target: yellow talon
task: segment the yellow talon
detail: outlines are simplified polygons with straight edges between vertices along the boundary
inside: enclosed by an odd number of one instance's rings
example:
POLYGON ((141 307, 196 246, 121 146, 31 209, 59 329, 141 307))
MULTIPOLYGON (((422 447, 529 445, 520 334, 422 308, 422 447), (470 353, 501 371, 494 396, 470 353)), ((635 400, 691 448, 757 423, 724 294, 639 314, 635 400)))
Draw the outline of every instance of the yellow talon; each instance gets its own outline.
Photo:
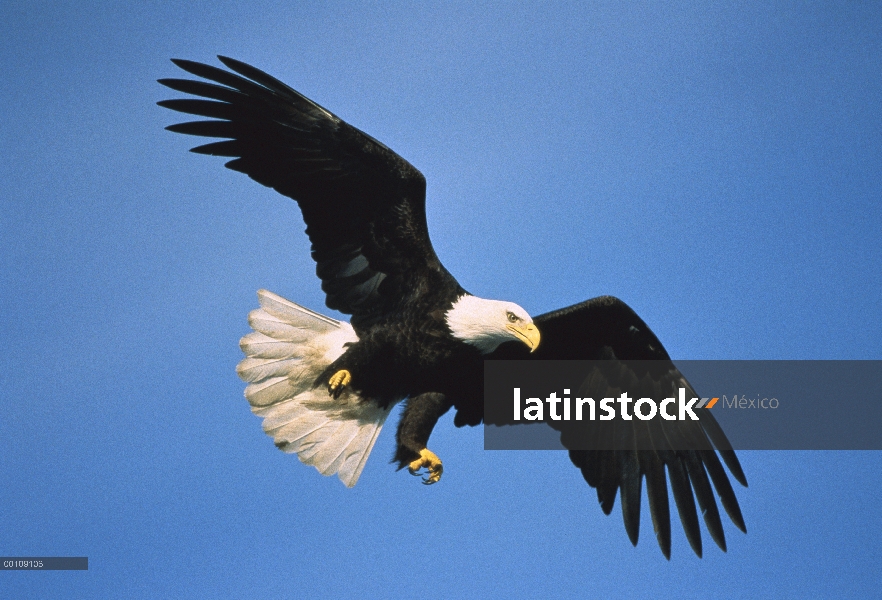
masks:
POLYGON ((420 452, 420 457, 409 464, 409 470, 411 474, 418 475, 418 471, 424 467, 428 469, 427 475, 423 480, 423 484, 430 485, 439 481, 443 472, 443 466, 441 460, 432 452, 424 447, 420 452))
POLYGON ((348 370, 343 369, 338 371, 330 378, 328 386, 328 392, 336 398, 351 381, 352 377, 348 370))

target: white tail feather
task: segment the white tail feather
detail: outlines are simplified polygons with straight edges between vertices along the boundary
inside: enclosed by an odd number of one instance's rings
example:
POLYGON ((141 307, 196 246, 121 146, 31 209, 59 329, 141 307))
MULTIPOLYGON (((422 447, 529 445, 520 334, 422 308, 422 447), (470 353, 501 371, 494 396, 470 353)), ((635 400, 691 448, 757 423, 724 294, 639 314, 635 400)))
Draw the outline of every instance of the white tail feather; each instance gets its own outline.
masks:
POLYGON ((247 357, 236 366, 240 378, 249 383, 244 392, 254 413, 263 418, 263 430, 273 438, 277 446, 285 452, 296 453, 303 463, 314 466, 324 475, 336 474, 348 488, 355 485, 392 406, 382 408, 347 388, 336 400, 322 387, 314 387, 315 382, 325 368, 345 352, 345 344, 355 342, 359 339, 350 325, 316 313, 265 290, 259 290, 258 295, 261 308, 249 313, 249 323, 255 331, 243 337, 239 345, 247 357))

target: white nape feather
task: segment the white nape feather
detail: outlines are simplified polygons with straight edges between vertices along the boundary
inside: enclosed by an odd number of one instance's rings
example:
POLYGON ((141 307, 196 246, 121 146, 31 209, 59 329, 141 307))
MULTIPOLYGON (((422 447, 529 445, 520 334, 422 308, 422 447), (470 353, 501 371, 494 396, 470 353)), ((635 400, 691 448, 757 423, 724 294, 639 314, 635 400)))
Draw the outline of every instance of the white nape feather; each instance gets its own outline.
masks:
POLYGON ((263 430, 273 438, 278 447, 287 453, 296 453, 303 463, 314 466, 324 475, 336 474, 348 488, 355 485, 392 406, 384 409, 369 401, 363 401, 357 393, 347 387, 335 400, 323 386, 314 387, 315 382, 325 368, 345 352, 345 344, 355 342, 358 338, 351 325, 316 313, 265 290, 259 290, 258 297, 261 308, 249 313, 249 323, 255 331, 243 337, 239 345, 247 357, 236 366, 240 378, 249 383, 244 393, 254 413, 263 418, 263 430))
POLYGON ((509 312, 527 323, 532 323, 532 319, 522 307, 511 302, 485 299, 466 294, 456 300, 446 314, 446 322, 454 337, 477 347, 482 354, 492 353, 502 343, 519 339, 507 328, 509 312))

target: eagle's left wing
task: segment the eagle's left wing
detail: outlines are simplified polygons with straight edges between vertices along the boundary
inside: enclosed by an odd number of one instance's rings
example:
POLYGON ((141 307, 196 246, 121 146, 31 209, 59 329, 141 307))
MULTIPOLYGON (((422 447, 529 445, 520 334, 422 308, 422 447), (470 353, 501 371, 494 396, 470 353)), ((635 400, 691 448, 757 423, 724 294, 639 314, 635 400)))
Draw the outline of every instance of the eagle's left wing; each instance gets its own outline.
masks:
MULTIPOLYGON (((740 508, 729 479, 720 461, 720 456, 735 479, 746 487, 746 478, 729 441, 709 411, 701 411, 701 421, 631 420, 626 428, 614 431, 632 450, 569 450, 570 457, 589 485, 595 488, 602 510, 609 515, 620 490, 623 519, 629 537, 636 546, 639 531, 642 485, 645 477, 650 512, 658 542, 665 556, 670 558, 671 530, 667 483, 669 479, 675 503, 688 540, 696 554, 702 555, 702 542, 695 499, 711 537, 721 549, 726 550, 725 537, 714 493, 715 488, 725 512, 739 529, 746 531, 740 508)), ((661 398, 675 394, 678 387, 693 389, 673 363, 659 340, 638 315, 622 301, 607 295, 536 317, 534 321, 542 334, 542 343, 532 354, 512 344, 503 345, 487 359, 581 360, 604 361, 604 368, 584 375, 592 398, 619 395, 622 385, 643 393, 639 397, 661 398)), ((577 445, 564 429, 560 442, 569 449, 577 445)), ((609 435, 610 430, 597 427, 597 435, 609 435)), ((552 428, 560 422, 550 421, 552 428)))

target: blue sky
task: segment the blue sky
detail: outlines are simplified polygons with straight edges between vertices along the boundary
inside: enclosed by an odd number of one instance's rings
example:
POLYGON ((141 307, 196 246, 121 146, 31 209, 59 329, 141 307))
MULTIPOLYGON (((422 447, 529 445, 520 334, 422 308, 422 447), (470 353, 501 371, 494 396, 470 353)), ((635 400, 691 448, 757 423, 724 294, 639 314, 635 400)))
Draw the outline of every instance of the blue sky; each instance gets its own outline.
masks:
POLYGON ((187 153, 194 142, 162 130, 178 117, 154 104, 173 95, 154 80, 180 76, 170 57, 212 62, 216 53, 235 57, 273 74, 403 155, 428 178, 428 223, 439 257, 467 290, 485 297, 511 299, 535 315, 605 293, 621 297, 651 326, 675 359, 881 359, 882 303, 882 15, 871 3, 697 3, 673 8, 662 3, 580 3, 578 8, 532 3, 389 2, 366 4, 267 2, 194 4, 6 1, 0 21, 0 126, 5 151, 0 155, 0 336, 7 348, 0 358, 0 554, 89 556, 89 572, 1 573, 0 589, 12 597, 506 597, 869 597, 880 587, 882 454, 875 452, 741 452, 750 488, 737 490, 749 533, 726 527, 729 553, 721 553, 704 534, 705 558, 697 560, 675 526, 672 561, 663 560, 645 514, 639 546, 630 547, 618 509, 608 518, 563 452, 483 452, 481 429, 456 430, 449 415, 440 422, 429 445, 445 462, 443 482, 429 488, 388 465, 395 436, 391 421, 354 490, 277 451, 250 413, 234 370, 257 288, 266 288, 326 314, 296 204, 223 167, 221 160, 187 153))

